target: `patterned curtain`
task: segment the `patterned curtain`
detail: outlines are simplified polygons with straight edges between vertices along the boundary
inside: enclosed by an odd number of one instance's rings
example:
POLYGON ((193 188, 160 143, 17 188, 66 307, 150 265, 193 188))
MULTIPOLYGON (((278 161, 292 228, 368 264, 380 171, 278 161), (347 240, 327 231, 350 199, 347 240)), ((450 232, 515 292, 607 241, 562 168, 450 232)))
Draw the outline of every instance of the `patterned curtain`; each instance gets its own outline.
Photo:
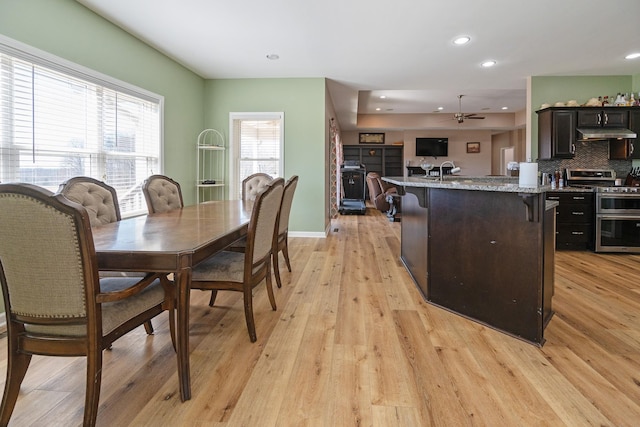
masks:
POLYGON ((331 188, 330 209, 331 218, 336 218, 338 214, 338 208, 340 201, 340 190, 341 186, 340 179, 340 166, 343 162, 342 142, 341 141, 339 129, 334 118, 331 118, 329 122, 331 151, 330 154, 330 184, 331 188))

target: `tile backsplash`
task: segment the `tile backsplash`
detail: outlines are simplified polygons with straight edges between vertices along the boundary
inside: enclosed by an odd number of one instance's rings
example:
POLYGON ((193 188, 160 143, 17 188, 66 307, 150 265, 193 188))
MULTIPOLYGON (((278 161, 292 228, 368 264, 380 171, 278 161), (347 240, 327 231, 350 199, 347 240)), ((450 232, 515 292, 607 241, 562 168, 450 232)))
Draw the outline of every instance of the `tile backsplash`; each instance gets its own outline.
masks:
POLYGON ((609 160, 609 142, 605 140, 600 141, 576 141, 576 152, 574 158, 566 159, 538 160, 538 171, 544 173, 552 173, 556 170, 573 169, 577 169, 581 168, 588 169, 612 169, 616 171, 616 176, 620 178, 625 178, 630 170, 632 164, 632 160, 609 160))

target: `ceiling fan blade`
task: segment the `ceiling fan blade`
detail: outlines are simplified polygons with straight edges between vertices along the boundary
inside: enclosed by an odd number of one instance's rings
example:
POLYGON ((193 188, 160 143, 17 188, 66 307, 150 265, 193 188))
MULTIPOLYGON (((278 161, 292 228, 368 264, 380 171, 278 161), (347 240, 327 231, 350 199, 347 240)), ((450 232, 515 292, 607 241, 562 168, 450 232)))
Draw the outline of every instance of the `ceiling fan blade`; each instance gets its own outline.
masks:
POLYGON ((485 119, 485 117, 481 116, 465 116, 465 119, 485 119))

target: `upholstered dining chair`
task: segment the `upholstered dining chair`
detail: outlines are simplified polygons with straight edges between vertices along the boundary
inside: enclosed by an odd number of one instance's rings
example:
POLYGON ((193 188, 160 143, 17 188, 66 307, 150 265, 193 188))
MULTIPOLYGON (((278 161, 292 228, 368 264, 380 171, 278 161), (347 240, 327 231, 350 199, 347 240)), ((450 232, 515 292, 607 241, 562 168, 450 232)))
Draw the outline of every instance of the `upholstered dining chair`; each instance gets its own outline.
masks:
POLYGON ((184 206, 180 184, 167 176, 161 175, 152 175, 143 182, 142 190, 147 204, 149 213, 159 213, 181 208, 184 206))
POLYGON ((192 289, 212 290, 212 303, 219 290, 243 292, 245 318, 251 343, 257 341, 253 312, 253 301, 252 290, 263 281, 266 281, 267 290, 272 309, 277 310, 271 279, 271 259, 280 208, 284 191, 284 181, 281 177, 271 182, 263 192, 259 193, 254 202, 248 227, 245 252, 223 251, 214 255, 194 267, 192 271, 192 289))
POLYGON ((121 216, 116 189, 103 182, 93 178, 85 176, 78 176, 69 179, 61 184, 58 189, 58 193, 62 194, 70 200, 80 204, 86 209, 89 216, 92 227, 109 223, 116 222, 121 220, 121 216))
POLYGON ((251 201, 255 200, 256 196, 264 190, 265 188, 273 179, 269 174, 263 173, 255 173, 245 178, 242 182, 242 200, 247 201, 251 201))
MULTIPOLYGON (((90 221, 92 227, 119 221, 121 220, 121 214, 116 190, 104 182, 87 176, 78 176, 69 179, 61 184, 58 189, 58 193, 62 194, 68 199, 82 205, 87 211, 90 221)), ((99 272, 100 277, 117 276, 123 276, 144 277, 146 273, 99 272)), ((146 331, 149 335, 153 333, 153 327, 151 321, 147 321, 144 325, 146 331)))
POLYGON ((273 257, 273 267, 277 285, 280 289, 282 285, 279 269, 279 253, 282 251, 288 271, 291 272, 291 267, 288 250, 288 237, 289 219, 294 195, 298 181, 298 176, 294 175, 287 181, 285 185, 282 203, 278 223, 278 230, 274 245, 272 257, 273 257))
POLYGON ((98 409, 102 371, 102 352, 116 339, 166 310, 169 314, 171 338, 175 344, 173 287, 165 276, 152 273, 145 277, 113 277, 99 279, 97 262, 89 216, 86 209, 61 195, 30 184, 0 184, 0 280, 7 318, 8 356, 6 379, 0 411, 0 425, 6 426, 11 418, 22 383, 33 355, 64 356, 85 356, 87 361, 84 426, 95 426, 98 409))

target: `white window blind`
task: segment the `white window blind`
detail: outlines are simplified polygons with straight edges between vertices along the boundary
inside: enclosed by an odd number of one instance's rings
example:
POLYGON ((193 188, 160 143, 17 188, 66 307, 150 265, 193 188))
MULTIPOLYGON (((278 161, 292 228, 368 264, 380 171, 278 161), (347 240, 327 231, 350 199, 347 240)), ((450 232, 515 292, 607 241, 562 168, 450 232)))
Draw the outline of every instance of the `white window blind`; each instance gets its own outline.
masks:
POLYGON ((88 176, 104 181, 116 189, 122 214, 126 216, 147 211, 140 187, 145 178, 154 173, 160 173, 161 129, 161 97, 154 98, 141 90, 139 94, 130 86, 119 86, 118 81, 107 81, 97 72, 94 78, 86 70, 62 60, 56 62, 0 43, 0 182, 28 182, 56 191, 61 183, 74 176, 88 176))
POLYGON ((233 127, 232 134, 234 150, 237 154, 236 183, 234 187, 236 197, 241 198, 241 184, 242 180, 252 174, 260 172, 269 174, 274 177, 278 177, 282 175, 283 113, 257 113, 253 116, 247 113, 244 117, 237 117, 232 119, 233 127))

